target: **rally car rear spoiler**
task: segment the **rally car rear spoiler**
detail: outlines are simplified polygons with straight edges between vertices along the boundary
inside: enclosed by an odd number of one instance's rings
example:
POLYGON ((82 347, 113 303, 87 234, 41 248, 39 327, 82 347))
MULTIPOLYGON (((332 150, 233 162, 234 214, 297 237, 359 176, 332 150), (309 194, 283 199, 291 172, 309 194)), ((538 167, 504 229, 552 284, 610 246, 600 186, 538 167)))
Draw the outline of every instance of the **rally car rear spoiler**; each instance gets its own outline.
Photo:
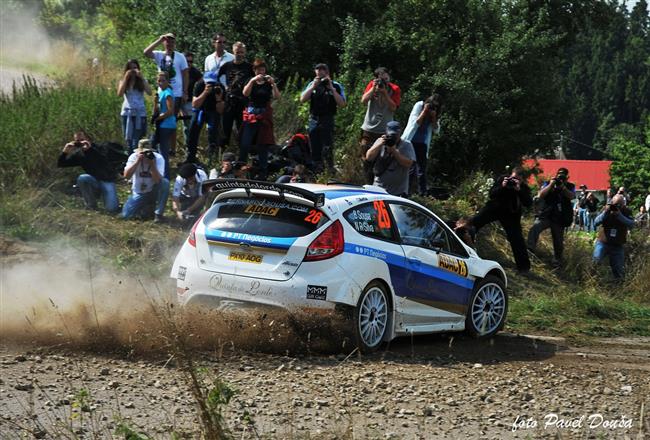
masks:
POLYGON ((244 189, 249 197, 252 195, 251 190, 260 190, 273 191, 278 193, 281 199, 286 194, 303 198, 313 203, 314 207, 318 208, 323 206, 325 202, 325 195, 308 191, 308 190, 290 185, 270 182, 249 180, 231 179, 211 179, 203 181, 202 186, 203 193, 209 192, 218 194, 224 192, 237 189, 244 189))

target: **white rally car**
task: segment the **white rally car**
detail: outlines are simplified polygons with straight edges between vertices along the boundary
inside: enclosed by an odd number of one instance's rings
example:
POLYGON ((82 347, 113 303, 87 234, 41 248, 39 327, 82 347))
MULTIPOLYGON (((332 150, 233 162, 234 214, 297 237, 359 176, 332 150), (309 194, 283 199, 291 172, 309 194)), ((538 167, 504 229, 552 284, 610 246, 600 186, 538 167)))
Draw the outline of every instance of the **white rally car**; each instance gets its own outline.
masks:
POLYGON ((498 263, 480 258, 473 249, 465 245, 445 223, 425 207, 404 198, 389 195, 381 188, 344 185, 290 184, 217 179, 204 182, 204 188, 216 196, 212 205, 193 227, 189 236, 176 257, 171 274, 177 281, 177 293, 180 304, 193 304, 224 309, 266 306, 305 310, 342 308, 353 311, 355 332, 360 350, 371 351, 384 342, 403 335, 466 330, 477 337, 491 336, 503 327, 508 307, 505 272, 498 263))

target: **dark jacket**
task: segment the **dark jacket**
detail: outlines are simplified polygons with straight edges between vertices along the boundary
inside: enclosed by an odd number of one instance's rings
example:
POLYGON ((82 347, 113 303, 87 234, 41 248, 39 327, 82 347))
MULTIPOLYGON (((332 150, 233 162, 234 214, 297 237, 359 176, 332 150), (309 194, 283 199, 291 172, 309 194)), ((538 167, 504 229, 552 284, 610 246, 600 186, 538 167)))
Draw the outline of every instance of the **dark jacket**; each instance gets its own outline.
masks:
POLYGON ((99 147, 93 143, 89 149, 85 151, 79 149, 68 155, 62 152, 59 157, 57 163, 57 167, 71 167, 80 166, 88 174, 101 181, 114 182, 116 179, 116 173, 110 165, 106 155, 102 153, 99 147))
POLYGON ((604 210, 595 218, 594 222, 595 226, 603 225, 598 234, 598 241, 612 245, 623 245, 626 241, 628 230, 634 226, 634 222, 631 211, 626 207, 623 206, 619 208, 619 212, 615 212, 604 210))
POLYGON ((498 208, 502 217, 521 217, 523 207, 530 208, 533 202, 531 191, 527 184, 523 180, 520 184, 520 190, 516 191, 513 187, 502 187, 503 181, 510 175, 503 175, 498 178, 491 189, 489 194, 490 200, 488 203, 494 205, 498 208))

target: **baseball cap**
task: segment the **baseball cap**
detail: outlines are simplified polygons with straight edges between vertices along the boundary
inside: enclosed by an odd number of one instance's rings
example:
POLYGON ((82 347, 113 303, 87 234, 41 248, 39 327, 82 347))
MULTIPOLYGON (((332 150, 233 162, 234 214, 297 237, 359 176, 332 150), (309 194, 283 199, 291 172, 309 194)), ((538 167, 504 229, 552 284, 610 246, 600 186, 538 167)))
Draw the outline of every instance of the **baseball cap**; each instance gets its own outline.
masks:
POLYGON ((196 174, 197 168, 195 164, 191 163, 186 163, 181 166, 179 170, 179 174, 182 178, 186 179, 196 174))
POLYGON ((212 71, 207 71, 209 72, 205 72, 203 76, 203 79, 205 83, 217 83, 218 81, 217 75, 216 73, 212 71))
POLYGON ((389 135, 399 135, 401 132, 401 126, 399 122, 397 121, 391 121, 387 123, 386 128, 386 134, 389 135))

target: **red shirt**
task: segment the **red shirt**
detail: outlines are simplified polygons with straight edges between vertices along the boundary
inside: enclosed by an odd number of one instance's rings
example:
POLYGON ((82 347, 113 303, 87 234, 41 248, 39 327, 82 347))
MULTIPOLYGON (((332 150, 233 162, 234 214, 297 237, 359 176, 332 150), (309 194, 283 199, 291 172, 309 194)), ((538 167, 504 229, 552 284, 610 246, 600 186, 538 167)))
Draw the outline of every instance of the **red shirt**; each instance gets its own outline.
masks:
MULTIPOLYGON (((398 108, 401 102, 401 89, 395 84, 391 82, 388 82, 388 86, 389 86, 393 93, 390 97, 395 104, 398 108)), ((364 95, 366 93, 373 88, 374 84, 374 80, 371 80, 367 85, 364 91, 364 95)))

